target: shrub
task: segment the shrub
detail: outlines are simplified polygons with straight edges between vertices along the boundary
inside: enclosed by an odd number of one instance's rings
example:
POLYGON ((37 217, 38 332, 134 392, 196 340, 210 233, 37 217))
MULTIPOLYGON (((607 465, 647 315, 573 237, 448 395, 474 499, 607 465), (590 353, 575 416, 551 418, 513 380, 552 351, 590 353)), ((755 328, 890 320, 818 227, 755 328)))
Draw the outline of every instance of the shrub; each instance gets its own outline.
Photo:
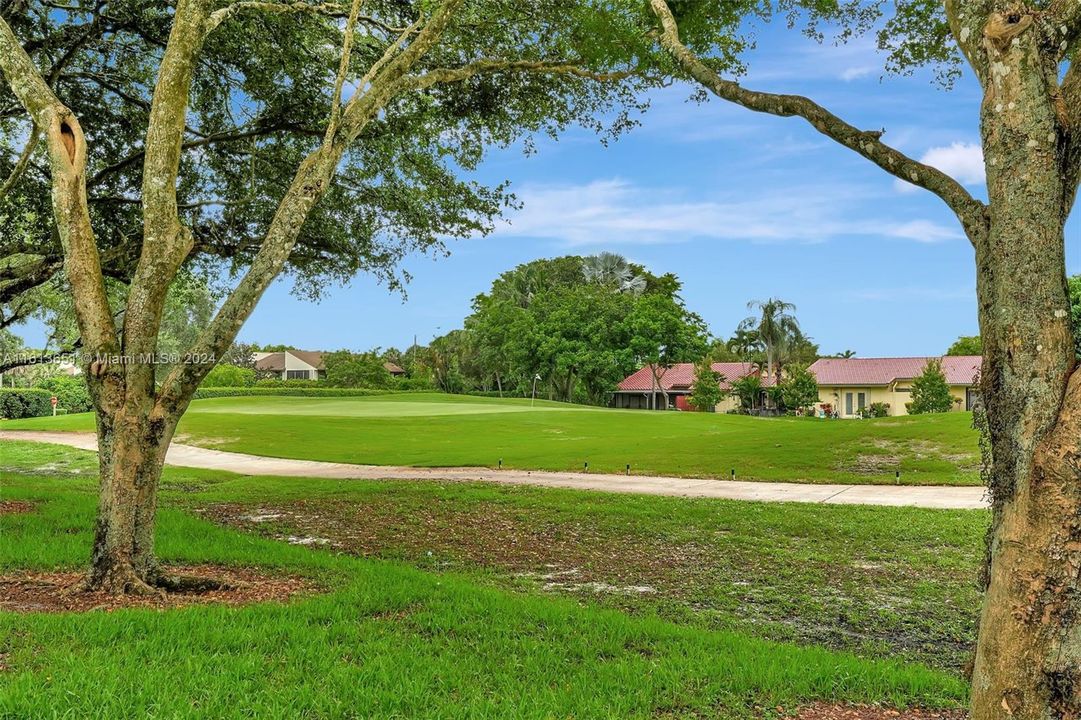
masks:
POLYGON ((689 402, 694 409, 703 412, 714 412, 716 406, 721 400, 724 394, 720 387, 721 375, 713 370, 708 358, 696 365, 689 402))
POLYGON ((51 401, 52 393, 46 390, 37 388, 19 388, 15 389, 5 388, 0 390, 0 418, 15 419, 50 415, 52 411, 51 401))
POLYGON ((920 376, 914 380, 912 390, 912 401, 906 405, 910 414, 918 414, 949 412, 953 406, 953 401, 948 384, 945 377, 940 360, 931 360, 927 364, 920 376))
POLYGON ((757 374, 751 374, 730 383, 731 391, 739 398, 741 409, 747 410, 754 409, 758 404, 762 388, 761 379, 757 374))
POLYGON ((85 381, 82 377, 76 377, 60 375, 41 379, 35 383, 35 387, 47 391, 50 395, 58 397, 58 410, 63 409, 70 413, 78 413, 87 412, 92 409, 92 403, 85 381))
POLYGON ((890 407, 889 403, 879 402, 872 402, 867 409, 865 416, 872 418, 888 417, 890 407))
POLYGON ((332 386, 339 387, 383 388, 391 386, 393 378, 384 366, 382 359, 373 352, 355 353, 342 349, 324 356, 327 383, 332 386))
MULTIPOLYGON (((418 391, 422 390, 426 390, 430 391, 436 389, 433 381, 431 377, 427 375, 404 377, 395 378, 393 385, 398 389, 407 391, 414 390, 418 391)), ((503 391, 503 396, 515 396, 522 397, 523 393, 516 393, 513 389, 505 387, 503 391)), ((495 397, 499 396, 499 391, 492 391, 495 397)))
POLYGON ((245 387, 253 385, 256 380, 256 375, 253 369, 227 364, 218 364, 209 372, 202 382, 200 387, 245 387))
POLYGON ((819 390, 815 376, 804 367, 796 366, 787 369, 786 375, 780 386, 780 395, 785 407, 792 410, 800 410, 812 407, 819 401, 819 390))
POLYGON ((277 388, 313 388, 326 387, 326 384, 319 380, 291 379, 284 380, 278 377, 265 377, 255 381, 254 387, 277 388))

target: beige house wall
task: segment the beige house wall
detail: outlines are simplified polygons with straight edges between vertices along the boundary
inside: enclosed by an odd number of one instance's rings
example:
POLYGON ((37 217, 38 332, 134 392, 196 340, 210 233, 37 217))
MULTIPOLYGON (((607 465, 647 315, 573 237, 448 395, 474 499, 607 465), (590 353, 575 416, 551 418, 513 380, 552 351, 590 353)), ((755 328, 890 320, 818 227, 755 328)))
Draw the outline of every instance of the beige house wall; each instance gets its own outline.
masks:
POLYGON ((318 374, 317 369, 304 361, 294 356, 290 353, 286 352, 284 356, 284 362, 285 368, 281 374, 282 379, 288 379, 288 375, 289 371, 306 371, 308 375, 307 379, 315 380, 318 379, 318 374))
MULTIPOLYGON (((898 388, 911 388, 911 381, 904 381, 888 386, 819 386, 819 404, 816 410, 820 410, 823 404, 831 404, 840 417, 855 417, 858 410, 858 394, 862 392, 866 395, 865 407, 881 402, 889 404, 889 415, 894 416, 908 415, 906 404, 912 401, 912 392, 899 391, 898 388), (853 394, 852 414, 847 414, 845 401, 847 392, 853 394)), ((950 393, 954 400, 954 411, 965 409, 968 386, 960 385, 950 385, 950 393)))
POLYGON ((723 398, 715 407, 715 412, 720 413, 726 413, 738 409, 739 405, 739 398, 733 394, 730 394, 723 398))

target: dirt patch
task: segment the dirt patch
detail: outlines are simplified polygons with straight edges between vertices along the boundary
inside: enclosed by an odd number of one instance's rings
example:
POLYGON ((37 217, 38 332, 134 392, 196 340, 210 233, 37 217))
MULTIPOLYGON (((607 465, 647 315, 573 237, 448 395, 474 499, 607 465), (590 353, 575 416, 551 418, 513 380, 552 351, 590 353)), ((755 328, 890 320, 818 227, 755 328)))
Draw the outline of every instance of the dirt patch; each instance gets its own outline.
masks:
POLYGON ((557 516, 492 502, 465 504, 452 499, 431 498, 417 506, 386 495, 357 501, 313 500, 256 504, 224 503, 192 508, 211 521, 276 540, 369 557, 405 561, 431 571, 484 569, 494 571, 493 579, 500 584, 574 596, 629 612, 649 611, 684 623, 690 617, 716 629, 752 628, 775 639, 885 655, 903 654, 905 658, 952 669, 960 667, 971 648, 973 616, 967 596, 932 616, 917 607, 912 588, 920 582, 954 582, 952 572, 854 555, 846 562, 817 557, 799 548, 805 541, 793 539, 799 563, 780 564, 740 533, 712 527, 707 533, 673 536, 639 533, 635 524, 609 525, 584 517, 557 516), (814 594, 803 592, 813 582, 814 594))
POLYGON ((843 469, 856 474, 878 475, 894 470, 900 467, 901 458, 897 455, 887 454, 875 454, 859 453, 851 465, 843 469))
POLYGON ((132 607, 167 609, 195 605, 215 604, 242 605, 263 602, 282 602, 299 595, 319 590, 310 580, 294 576, 272 575, 253 568, 233 568, 210 565, 168 567, 168 571, 177 575, 211 579, 228 584, 228 589, 172 592, 160 597, 115 596, 107 593, 81 591, 78 586, 85 577, 83 572, 27 573, 0 576, 0 610, 16 612, 68 612, 109 611, 132 607))
POLYGON ((34 505, 32 502, 19 500, 0 500, 0 515, 9 515, 31 513, 34 509, 34 505))
POLYGON ((900 710, 873 706, 855 705, 842 705, 823 703, 816 703, 802 709, 792 716, 793 720, 965 720, 968 712, 961 710, 930 710, 914 709, 900 710))

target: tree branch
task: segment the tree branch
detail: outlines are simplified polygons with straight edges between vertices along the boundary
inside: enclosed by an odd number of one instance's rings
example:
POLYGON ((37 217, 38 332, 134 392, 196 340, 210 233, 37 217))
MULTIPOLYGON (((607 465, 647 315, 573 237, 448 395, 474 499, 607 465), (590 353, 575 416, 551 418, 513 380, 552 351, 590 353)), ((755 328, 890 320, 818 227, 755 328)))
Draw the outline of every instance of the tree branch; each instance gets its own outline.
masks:
POLYGON ((1063 161, 1065 197, 1064 195, 1063 218, 1068 216, 1073 206, 1081 179, 1081 67, 1077 59, 1070 64, 1059 89, 1059 101, 1056 106, 1060 108, 1060 122, 1063 127, 1065 142, 1063 161))
POLYGON ((27 354, 17 354, 10 359, 5 356, 3 360, 0 360, 0 373, 4 373, 14 369, 31 365, 39 365, 51 363, 59 359, 72 354, 80 348, 81 344, 79 340, 76 341, 66 348, 49 353, 34 356, 27 354))
MULTIPOLYGON (((463 0, 445 0, 405 50, 398 52, 401 42, 421 24, 420 19, 388 48, 376 64, 381 68, 367 85, 359 87, 342 112, 340 124, 335 132, 327 134, 322 145, 305 158, 280 202, 266 234, 246 273, 192 347, 190 356, 217 358, 225 352, 265 291, 281 271, 291 254, 301 229, 311 210, 330 186, 343 153, 380 109, 402 89, 401 78, 439 39, 463 0)), ((155 411, 160 417, 176 418, 185 410, 194 390, 213 366, 214 362, 184 364, 176 367, 163 381, 155 411)))
POLYGON ((1058 33, 1060 42, 1065 42, 1067 48, 1081 37, 1081 3, 1076 0, 1054 0, 1045 12, 1048 22, 1058 33))
MULTIPOLYGON (((259 125, 257 120, 257 127, 245 130, 237 129, 232 131, 215 133, 186 141, 182 145, 182 151, 206 146, 264 137, 277 132, 292 131, 303 135, 318 136, 319 133, 282 119, 281 121, 265 125, 259 125)), ((145 150, 140 149, 112 164, 101 169, 88 179, 88 186, 92 188, 98 185, 110 175, 117 173, 137 163, 145 154, 145 150)))
POLYGON ((47 145, 53 184, 53 208, 59 239, 64 250, 67 273, 75 301, 76 315, 84 342, 90 353, 104 355, 118 350, 117 337, 105 289, 99 256, 87 208, 85 183, 86 143, 77 118, 54 94, 5 21, 0 17, 0 67, 14 94, 44 135, 47 145))
POLYGON ((0 201, 9 193, 11 189, 19 180, 25 171, 33 152, 37 145, 40 139, 40 132, 39 127, 36 122, 32 124, 31 131, 26 144, 11 172, 0 187, 0 201))
POLYGON ((806 97, 768 93, 745 89, 735 82, 724 79, 680 42, 676 21, 665 0, 649 0, 662 25, 661 44, 690 76, 719 97, 754 111, 785 117, 798 116, 810 123, 817 131, 866 158, 892 175, 936 194, 955 212, 973 244, 987 233, 987 219, 984 204, 973 198, 956 180, 936 169, 912 159, 880 141, 881 132, 863 131, 849 124, 806 97))
MULTIPOLYGON (((303 13, 316 14, 339 19, 348 17, 350 13, 349 7, 338 3, 326 3, 314 4, 303 2, 293 2, 277 3, 254 0, 244 0, 212 12, 209 19, 208 32, 213 31, 221 24, 243 11, 251 10, 281 15, 303 13)), ((395 28, 374 17, 357 14, 357 20, 380 29, 389 34, 397 34, 402 32, 405 28, 395 28)))
MULTIPOLYGON (((177 181, 186 123, 190 89, 197 55, 202 45, 209 8, 209 0, 181 0, 177 5, 167 46, 162 58, 152 100, 145 143, 142 191, 143 213, 143 241, 142 250, 131 284, 124 321, 123 341, 126 354, 137 357, 152 355, 156 347, 162 312, 169 286, 194 244, 191 231, 180 222, 177 195, 177 181)), ((131 363, 126 366, 129 381, 153 389, 153 368, 149 363, 131 363)))
POLYGON ((353 0, 351 9, 345 27, 343 35, 343 48, 332 94, 330 116, 324 137, 325 142, 330 140, 336 133, 342 110, 341 105, 342 91, 349 71, 354 29, 362 0, 353 0))
POLYGON ((438 68, 426 71, 422 74, 410 76, 405 80, 411 88, 420 89, 431 87, 436 84, 459 82, 482 73, 511 72, 528 72, 566 75, 603 82, 625 79, 640 74, 634 71, 626 71, 603 73, 591 71, 574 62, 558 61, 517 61, 494 58, 483 58, 457 68, 438 68))
POLYGON ((984 45, 984 27, 991 10, 989 0, 944 0, 944 4, 948 23, 952 34, 962 53, 981 82, 987 78, 987 57, 984 45))

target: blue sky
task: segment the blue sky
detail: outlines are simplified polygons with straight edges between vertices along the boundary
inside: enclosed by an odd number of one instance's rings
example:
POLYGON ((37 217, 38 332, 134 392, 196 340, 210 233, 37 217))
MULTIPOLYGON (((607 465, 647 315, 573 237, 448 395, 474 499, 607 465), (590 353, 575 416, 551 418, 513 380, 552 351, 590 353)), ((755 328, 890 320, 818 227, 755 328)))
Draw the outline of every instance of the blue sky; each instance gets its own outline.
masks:
MULTIPOLYGON (((410 257, 403 265, 414 277, 403 299, 362 274, 346 287, 330 288, 318 305, 293 297, 288 278, 275 284, 242 330, 241 340, 263 343, 284 343, 307 349, 406 347, 415 335, 421 343, 461 325, 473 298, 504 270, 536 258, 612 250, 659 273, 674 272, 683 280, 686 304, 706 320, 714 334, 727 337, 746 314, 747 300, 772 296, 794 302, 803 328, 829 353, 851 348, 862 356, 941 354, 957 335, 977 333, 973 252, 952 215, 935 196, 905 185, 815 132, 804 121, 759 115, 715 100, 703 105, 686 102, 692 89, 677 85, 656 93, 639 127, 605 148, 593 134, 576 129, 555 142, 541 139, 537 155, 526 157, 517 149, 493 152, 475 177, 491 184, 507 179, 525 207, 510 214, 491 236, 449 244, 450 257, 410 257)), ((980 198, 985 197, 978 141, 978 87, 966 76, 949 92, 933 84, 930 71, 905 78, 883 77, 883 59, 869 38, 843 46, 819 45, 776 24, 761 33, 742 84, 756 89, 807 94, 860 128, 885 129, 887 142, 952 174, 980 198)), ((1067 271, 1081 272, 1078 213, 1067 227, 1067 271)))

